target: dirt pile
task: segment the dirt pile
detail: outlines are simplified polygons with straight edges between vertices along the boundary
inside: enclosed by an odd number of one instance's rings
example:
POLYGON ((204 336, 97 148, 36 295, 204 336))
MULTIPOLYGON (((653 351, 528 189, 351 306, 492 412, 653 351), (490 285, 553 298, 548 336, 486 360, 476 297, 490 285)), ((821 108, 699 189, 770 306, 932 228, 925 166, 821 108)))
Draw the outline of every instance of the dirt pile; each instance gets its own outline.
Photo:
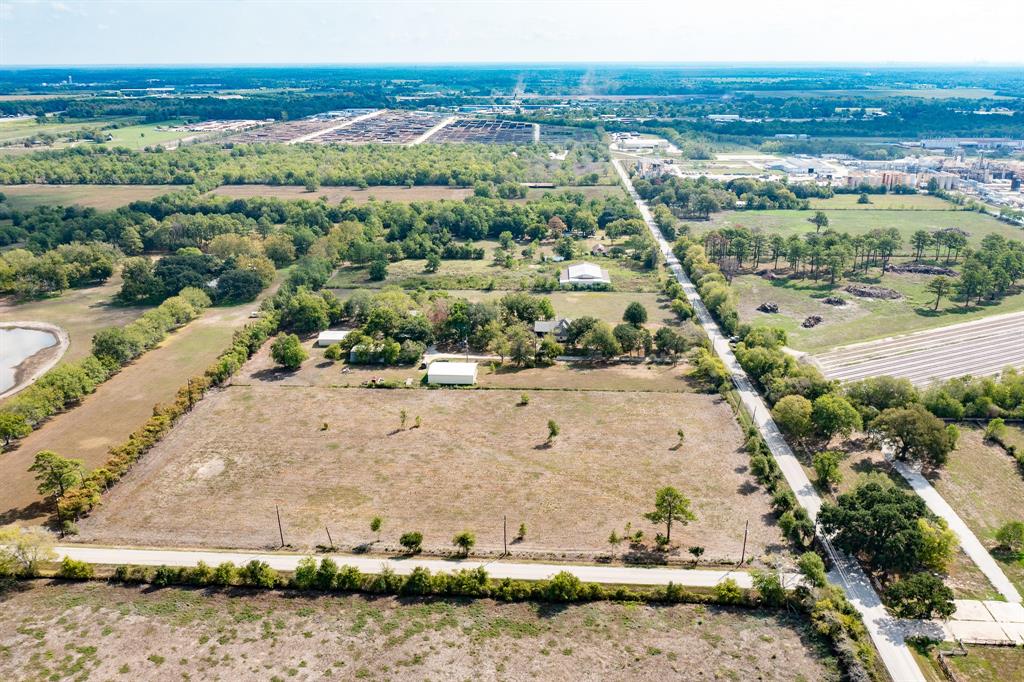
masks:
POLYGON ((779 313, 779 307, 777 303, 773 302, 764 302, 756 308, 757 310, 765 313, 779 313))
POLYGON ((824 321, 823 317, 819 315, 810 315, 802 322, 801 326, 805 328, 811 328, 816 326, 820 324, 824 321))
POLYGON ((867 298, 893 300, 902 298, 901 294, 895 290, 880 286, 859 284, 851 284, 845 287, 845 291, 857 296, 867 298))
POLYGON ((897 274, 916 274, 939 275, 950 277, 958 277, 959 273, 954 270, 940 266, 920 263, 905 263, 887 267, 885 271, 897 274))
POLYGON ((822 302, 828 305, 837 306, 843 306, 847 305, 847 301, 841 297, 835 296, 829 296, 821 300, 822 302))

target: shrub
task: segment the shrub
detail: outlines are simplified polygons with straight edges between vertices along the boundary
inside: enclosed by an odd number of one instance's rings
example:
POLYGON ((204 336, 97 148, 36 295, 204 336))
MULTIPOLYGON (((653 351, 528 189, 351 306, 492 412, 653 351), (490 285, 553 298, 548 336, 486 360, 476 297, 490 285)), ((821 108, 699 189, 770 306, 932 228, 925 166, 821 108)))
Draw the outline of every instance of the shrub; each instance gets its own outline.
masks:
POLYGON ((1016 521, 1012 521, 1006 523, 997 530, 995 537, 1002 547, 1013 552, 1021 552, 1024 547, 1024 522, 1016 521))
POLYGON ((743 592, 737 583, 731 578, 727 578, 716 584, 713 590, 715 596, 718 601, 725 604, 735 604, 740 603, 743 599, 743 592))
POLYGON ((431 575, 429 570, 423 567, 415 567, 411 573, 405 580, 401 589, 401 594, 414 595, 425 595, 430 594, 432 590, 431 575))
POLYGON ((566 602, 571 602, 577 600, 583 587, 581 582, 578 577, 567 571, 561 571, 543 584, 543 593, 546 598, 553 601, 566 602))
POLYGON ((814 552, 806 552, 798 559, 798 566, 801 573, 813 587, 824 587, 827 583, 825 567, 824 563, 820 556, 814 552))
POLYGON ((65 557, 61 563, 60 567, 57 573, 57 577, 68 580, 87 580, 93 578, 93 567, 86 562, 74 560, 69 557, 65 557))
POLYGON ((464 556, 469 554, 475 544, 475 536, 472 532, 464 531, 455 535, 453 538, 452 544, 458 547, 464 556))
POLYGON ((142 566, 120 565, 115 568, 113 576, 113 580, 129 584, 134 583, 142 583, 147 581, 148 577, 148 570, 142 566))
POLYGON ((252 560, 240 569, 238 573, 239 580, 242 585, 253 587, 272 588, 276 586, 278 579, 277 572, 266 563, 258 560, 252 560))
POLYGON ((151 584, 157 587, 165 587, 176 584, 178 580, 179 573, 178 569, 162 565, 156 568, 151 579, 151 584))
POLYGON ((954 594, 941 579, 929 573, 916 573, 889 586, 885 593, 888 602, 898 616, 906 618, 929 619, 935 616, 947 619, 956 610, 953 601, 954 594))
POLYGON ((238 579, 238 571, 234 564, 230 561, 221 563, 214 569, 211 577, 210 584, 222 587, 232 586, 238 579))
POLYGON ((753 584, 763 602, 771 606, 780 606, 785 603, 786 597, 786 593, 778 573, 767 571, 755 571, 752 576, 753 584))
POLYGON ((403 534, 400 538, 399 543, 403 547, 410 553, 420 553, 423 537, 422 533, 417 531, 411 531, 403 534))
POLYGON ((352 566, 346 565, 341 567, 335 578, 334 585, 336 589, 344 591, 352 591, 359 590, 363 584, 365 578, 359 570, 352 566))

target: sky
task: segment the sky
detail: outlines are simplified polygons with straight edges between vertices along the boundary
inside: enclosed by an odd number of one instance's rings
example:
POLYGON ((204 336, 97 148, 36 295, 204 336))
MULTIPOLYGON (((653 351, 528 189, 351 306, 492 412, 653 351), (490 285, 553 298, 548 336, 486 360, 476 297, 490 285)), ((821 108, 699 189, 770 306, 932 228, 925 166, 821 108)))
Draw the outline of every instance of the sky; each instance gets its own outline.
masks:
POLYGON ((787 62, 1024 64, 1024 0, 695 0, 613 2, 598 0, 490 0, 433 2, 336 0, 0 0, 0 66, 118 64, 299 64, 517 62, 787 62))

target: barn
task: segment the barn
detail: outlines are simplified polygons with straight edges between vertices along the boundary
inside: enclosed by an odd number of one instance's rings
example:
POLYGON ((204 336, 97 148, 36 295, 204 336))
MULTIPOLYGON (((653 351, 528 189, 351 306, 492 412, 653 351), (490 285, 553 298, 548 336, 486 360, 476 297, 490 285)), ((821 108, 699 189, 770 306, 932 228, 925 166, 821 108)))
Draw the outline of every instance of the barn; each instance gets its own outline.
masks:
POLYGON ((428 383, 444 385, 472 385, 476 383, 477 375, 477 362, 457 362, 435 361, 428 366, 428 383))

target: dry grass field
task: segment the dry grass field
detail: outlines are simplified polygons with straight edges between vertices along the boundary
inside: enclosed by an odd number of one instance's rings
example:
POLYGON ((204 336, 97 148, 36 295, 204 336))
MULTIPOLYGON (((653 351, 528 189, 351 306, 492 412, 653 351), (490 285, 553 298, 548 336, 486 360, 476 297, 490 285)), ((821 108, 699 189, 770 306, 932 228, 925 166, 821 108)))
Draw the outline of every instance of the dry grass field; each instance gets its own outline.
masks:
MULTIPOLYGON (((579 363, 560 363, 546 367, 519 368, 509 364, 495 367, 481 362, 478 368, 478 384, 480 388, 630 391, 677 392, 695 390, 689 376, 691 368, 684 360, 674 365, 579 363)), ((388 367, 351 365, 323 360, 325 348, 315 348, 312 339, 303 342, 311 359, 295 372, 279 370, 270 356, 269 345, 260 350, 232 381, 234 385, 272 384, 278 386, 309 386, 343 388, 358 387, 375 378, 409 384, 418 388, 425 371, 418 366, 388 367)))
POLYGON ((16 520, 42 521, 52 513, 52 505, 43 503, 36 491, 36 483, 28 469, 35 454, 41 450, 52 450, 63 456, 83 459, 90 470, 106 462, 109 447, 122 442, 150 416, 154 403, 172 400, 178 388, 191 376, 202 373, 227 346, 235 329, 245 323, 254 304, 228 308, 212 308, 116 374, 75 407, 48 420, 43 426, 21 441, 17 449, 0 456, 0 479, 5 483, 0 488, 0 524, 16 520))
POLYGON ((0 189, 7 197, 12 208, 24 211, 43 205, 74 205, 103 210, 111 210, 128 204, 134 201, 147 200, 181 189, 172 185, 65 185, 28 184, 24 185, 2 185, 0 189))
POLYGON ((326 543, 325 525, 337 546, 351 548, 376 539, 367 529, 373 515, 386 518, 380 548, 396 549, 398 536, 405 531, 421 530, 427 550, 448 551, 455 532, 474 530, 480 551, 501 550, 503 515, 507 515, 511 535, 525 522, 528 537, 515 546, 518 556, 591 557, 609 552, 608 534, 630 522, 653 537, 657 528, 643 519, 660 487, 672 484, 692 498, 697 520, 672 535, 683 546, 704 545, 707 560, 739 560, 745 520, 750 520, 749 557, 786 549, 771 516, 768 496, 753 484, 741 446, 742 434, 725 402, 708 395, 587 391, 535 391, 528 406, 518 406, 519 391, 329 389, 262 385, 232 387, 209 394, 107 497, 102 508, 81 524, 81 538, 87 541, 159 545, 266 548, 278 544, 275 505, 280 505, 286 542, 302 549, 326 543), (559 423, 562 432, 552 444, 546 444, 549 418, 559 423), (680 426, 689 434, 682 448, 675 447, 680 426), (409 416, 405 429, 399 427, 402 410, 409 416))
MULTIPOLYGON (((957 682, 1016 682, 1024 678, 1024 650, 1020 647, 969 645, 965 647, 968 655, 946 657, 946 662, 954 672, 957 682)), ((937 662, 937 649, 932 649, 927 656, 916 654, 927 682, 948 682, 949 678, 937 662)), ((944 650, 953 649, 951 645, 947 644, 940 647, 944 650)))
MULTIPOLYGON (((983 442, 983 433, 980 429, 962 428, 959 447, 951 454, 948 464, 931 480, 934 486, 986 546, 991 549, 996 546, 995 533, 1004 523, 1011 521, 1024 521, 1024 480, 1016 463, 1001 447, 983 442)), ((1024 590, 1024 560, 996 551, 992 553, 1004 571, 1020 590, 1024 590)))
POLYGON ((405 186, 376 186, 363 189, 352 186, 325 186, 311 193, 301 186, 249 185, 223 185, 211 191, 211 195, 235 198, 268 197, 290 200, 302 199, 317 200, 322 197, 331 203, 338 203, 349 197, 359 204, 373 200, 410 202, 446 199, 460 200, 473 195, 473 189, 456 187, 429 185, 409 187, 405 186))
POLYGON ((214 680, 430 679, 435 680, 616 680, 692 678, 697 670, 706 679, 784 681, 839 680, 837 665, 802 621, 792 617, 716 607, 681 605, 667 607, 604 603, 567 606, 499 603, 487 600, 406 600, 352 596, 310 597, 276 593, 206 593, 195 590, 117 587, 99 583, 53 585, 39 580, 24 590, 7 595, 0 611, 0 675, 3 679, 214 680))

